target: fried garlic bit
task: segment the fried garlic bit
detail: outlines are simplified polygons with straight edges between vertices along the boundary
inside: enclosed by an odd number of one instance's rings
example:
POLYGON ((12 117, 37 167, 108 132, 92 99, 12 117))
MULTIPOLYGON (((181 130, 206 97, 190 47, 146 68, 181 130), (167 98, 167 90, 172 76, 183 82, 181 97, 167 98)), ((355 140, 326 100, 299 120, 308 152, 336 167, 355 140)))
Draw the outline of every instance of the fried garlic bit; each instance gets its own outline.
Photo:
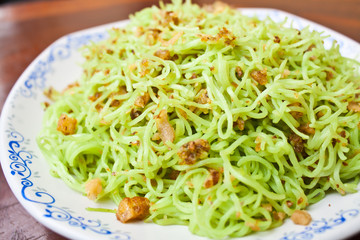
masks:
POLYGON ((242 119, 240 118, 236 120, 233 124, 234 127, 238 127, 238 129, 242 131, 243 129, 244 131, 245 125, 245 121, 242 119))
POLYGON ((302 225, 308 225, 312 220, 311 216, 307 211, 303 210, 295 210, 293 214, 291 215, 291 219, 295 224, 302 225))
POLYGON ((97 178, 89 180, 85 185, 85 189, 87 194, 87 197, 91 200, 95 200, 97 197, 102 191, 102 187, 101 180, 98 178, 97 178))
POLYGON ((206 104, 211 103, 211 100, 208 95, 207 90, 208 89, 201 89, 198 94, 198 97, 194 100, 198 103, 202 104, 206 104))
POLYGON ((159 115, 155 116, 155 120, 157 128, 158 131, 160 135, 160 139, 161 139, 163 143, 166 143, 168 141, 173 142, 175 138, 175 133, 174 129, 169 122, 168 119, 167 111, 164 109, 160 111, 159 115))
POLYGON ((358 102, 350 101, 352 102, 349 102, 347 107, 349 111, 360 112, 360 103, 358 102))
POLYGON ((307 123, 306 124, 300 125, 301 126, 297 129, 300 131, 306 134, 310 135, 314 135, 315 133, 315 128, 313 128, 309 126, 311 124, 307 123))
POLYGON ((166 50, 157 50, 154 54, 154 56, 158 57, 164 60, 170 60, 171 58, 171 56, 170 51, 165 49, 166 50))
POLYGON ((202 42, 209 42, 207 41, 214 42, 218 42, 222 39, 226 45, 234 45, 234 40, 235 42, 236 37, 233 33, 226 28, 225 27, 221 27, 223 28, 220 28, 218 33, 215 36, 206 34, 200 34, 198 35, 201 39, 202 42))
POLYGON ((304 143, 302 138, 294 133, 291 133, 289 136, 288 140, 289 142, 293 147, 295 151, 299 153, 303 152, 304 148, 304 143))
POLYGON ((131 198, 127 197, 122 200, 119 205, 116 214, 117 219, 123 223, 126 223, 130 221, 138 220, 142 220, 148 216, 149 214, 150 202, 147 198, 143 197, 136 196, 131 198))
POLYGON ((210 149, 210 145, 208 141, 204 139, 196 139, 198 140, 188 142, 181 146, 177 154, 183 160, 185 164, 189 165, 194 164, 197 160, 206 158, 210 149))
POLYGON ((149 101, 150 100, 150 96, 149 93, 145 92, 144 94, 136 98, 135 102, 134 103, 135 106, 140 108, 144 108, 149 101))
MULTIPOLYGON (((211 102, 211 100, 208 95, 207 90, 208 89, 201 89, 197 95, 196 99, 195 97, 195 102, 201 104, 210 104, 211 102)), ((210 109, 204 108, 200 108, 199 110, 205 114, 208 114, 209 110, 210 109)), ((198 108, 194 108, 196 107, 191 106, 191 108, 189 108, 189 110, 194 111, 198 108)))
MULTIPOLYGON (((59 92, 52 87, 48 87, 50 88, 44 90, 43 94, 49 99, 52 101, 56 101, 61 95, 62 93, 59 92)), ((69 89, 75 86, 79 86, 78 85, 76 82, 75 84, 71 84, 66 87, 63 92, 64 92, 69 89)))
POLYGON ((285 219, 286 215, 286 213, 284 212, 278 212, 274 211, 272 212, 274 220, 277 221, 283 221, 285 219))
POLYGON ((70 135, 75 133, 77 124, 77 120, 66 115, 67 114, 62 114, 59 119, 58 122, 57 127, 57 131, 59 131, 63 133, 65 135, 70 135))
POLYGON ((123 95, 127 93, 126 86, 121 86, 119 87, 117 92, 114 92, 110 94, 109 98, 112 99, 111 104, 110 102, 110 107, 118 107, 122 104, 123 100, 114 99, 116 96, 123 95))
POLYGON ((266 69, 261 69, 263 70, 255 70, 250 73, 250 76, 257 82, 261 85, 266 85, 268 81, 267 78, 267 73, 266 69))
POLYGON ((173 25, 178 25, 180 21, 176 12, 172 11, 160 11, 159 14, 161 18, 161 24, 164 26, 168 26, 171 22, 175 24, 173 25))
POLYGON ((209 174, 208 178, 205 181, 204 186, 205 188, 209 188, 214 186, 219 182, 220 176, 220 172, 214 169, 209 169, 210 176, 209 174))

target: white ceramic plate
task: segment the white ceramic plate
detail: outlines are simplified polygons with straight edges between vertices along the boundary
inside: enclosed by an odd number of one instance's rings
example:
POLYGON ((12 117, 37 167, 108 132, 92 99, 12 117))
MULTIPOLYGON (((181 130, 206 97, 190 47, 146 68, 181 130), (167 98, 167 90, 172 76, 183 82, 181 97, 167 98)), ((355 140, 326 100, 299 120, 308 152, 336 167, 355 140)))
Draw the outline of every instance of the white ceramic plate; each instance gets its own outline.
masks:
MULTIPOLYGON (((60 89, 79 78, 82 71, 78 64, 83 60, 77 48, 91 41, 99 41, 107 36, 106 30, 113 26, 124 26, 127 21, 122 21, 78 32, 62 37, 50 46, 37 57, 20 77, 8 97, 2 113, 0 127, 0 150, 1 164, 7 180, 16 197, 29 213, 41 223, 61 235, 74 239, 135 239, 148 240, 152 239, 161 240, 194 239, 205 239, 191 234, 185 226, 161 226, 143 223, 123 224, 116 220, 115 214, 91 212, 86 211, 85 207, 96 207, 115 208, 114 204, 107 202, 95 203, 89 200, 84 196, 70 189, 60 180, 50 176, 48 165, 38 149, 35 138, 41 127, 43 111, 40 103, 46 100, 42 93, 44 88, 50 86, 60 89)), ((338 194, 330 194, 325 199, 309 208, 314 221, 308 226, 296 226, 289 219, 280 227, 272 230, 251 235, 243 239, 337 239, 349 236, 359 231, 360 219, 360 192, 342 197, 338 194)), ((325 45, 329 47, 334 39, 338 42, 343 55, 360 60, 360 44, 334 31, 299 17, 275 9, 240 9, 245 15, 258 15, 261 19, 268 15, 276 21, 281 21, 287 17, 295 28, 301 29, 309 25, 311 29, 323 32, 331 37, 325 40, 325 45)))

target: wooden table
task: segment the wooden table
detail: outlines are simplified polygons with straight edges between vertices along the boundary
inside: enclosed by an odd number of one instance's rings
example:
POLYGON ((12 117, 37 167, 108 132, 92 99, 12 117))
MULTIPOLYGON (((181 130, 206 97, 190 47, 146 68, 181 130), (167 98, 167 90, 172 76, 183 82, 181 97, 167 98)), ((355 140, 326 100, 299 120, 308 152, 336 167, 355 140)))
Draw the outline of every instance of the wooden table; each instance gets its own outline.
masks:
MULTIPOLYGON (((0 5, 0 112, 11 88, 20 75, 36 56, 57 38, 74 31, 127 18, 129 14, 158 2, 154 0, 103 0, 99 1, 81 0, 72 1, 35 1, 0 5)), ((355 40, 360 42, 360 0, 346 0, 342 1, 334 0, 300 0, 295 1, 287 0, 223 0, 237 7, 264 7, 281 9, 314 21, 340 32, 355 40)), ((14 196, 6 182, 2 171, 0 171, 0 239, 65 239, 57 234, 45 228, 27 213, 14 196)), ((202 4, 212 2, 203 0, 193 2, 202 4)), ((360 239, 360 234, 350 239, 360 239)))

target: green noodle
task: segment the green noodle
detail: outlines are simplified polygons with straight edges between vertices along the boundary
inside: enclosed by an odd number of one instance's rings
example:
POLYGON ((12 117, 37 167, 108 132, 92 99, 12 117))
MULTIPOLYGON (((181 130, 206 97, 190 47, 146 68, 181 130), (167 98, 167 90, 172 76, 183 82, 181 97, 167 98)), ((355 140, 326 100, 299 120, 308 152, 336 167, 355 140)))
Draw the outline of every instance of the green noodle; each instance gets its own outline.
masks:
POLYGON ((62 178, 70 187, 85 194, 85 182, 95 178, 101 179, 103 190, 97 198, 111 198, 116 205, 125 197, 143 196, 151 201, 150 216, 145 220, 164 225, 175 224, 188 225, 192 233, 213 238, 236 237, 282 225, 278 213, 285 213, 288 217, 297 209, 302 209, 322 199, 328 190, 335 190, 342 194, 356 192, 360 169, 359 113, 348 105, 359 103, 359 64, 340 55, 338 46, 335 42, 329 50, 324 48, 322 34, 307 28, 300 31, 266 19, 261 21, 254 17, 243 16, 237 11, 222 5, 214 5, 213 9, 205 9, 189 2, 175 1, 171 4, 147 8, 133 15, 129 24, 123 29, 111 29, 107 40, 90 44, 81 50, 86 60, 83 65, 84 73, 75 86, 67 89, 46 109, 42 129, 38 137, 39 147, 50 165, 54 176, 62 178), (184 164, 177 153, 183 144, 205 138, 211 145, 208 156, 191 164, 184 164), (155 118, 165 108, 170 122, 175 132, 175 140, 165 144, 154 137, 158 131, 155 118), (64 113, 78 121, 75 134, 65 135, 57 130, 58 118, 64 113), (210 168, 220 172, 219 182, 210 187, 203 187, 210 174, 210 168), (134 102, 147 92, 151 99, 143 108, 134 106, 134 102), (301 138, 303 151, 296 151, 296 144, 290 140, 292 134, 301 138), (263 85, 251 74, 263 70, 267 82, 263 85), (157 50, 169 50, 172 59, 155 56, 157 50), (201 91, 206 89, 210 102, 197 102, 201 91), (125 94, 116 94, 121 86, 127 87, 125 94), (313 132, 305 132, 301 127, 307 124, 313 132), (132 109, 138 110, 138 117, 131 118, 132 109), (180 172, 176 179, 168 176, 174 171, 180 172), (239 120, 244 122, 244 130, 236 125, 239 120), (272 208, 263 207, 270 204, 272 208))

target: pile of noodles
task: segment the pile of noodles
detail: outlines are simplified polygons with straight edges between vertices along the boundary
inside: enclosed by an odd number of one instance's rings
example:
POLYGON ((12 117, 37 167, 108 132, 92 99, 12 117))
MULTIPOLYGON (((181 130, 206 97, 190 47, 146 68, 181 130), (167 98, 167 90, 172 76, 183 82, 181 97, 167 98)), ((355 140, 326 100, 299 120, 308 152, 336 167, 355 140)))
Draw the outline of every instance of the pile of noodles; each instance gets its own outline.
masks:
POLYGON ((96 199, 111 198, 116 206, 124 197, 144 196, 151 202, 150 215, 145 221, 164 225, 173 224, 188 225, 191 232, 212 238, 237 237, 281 225, 285 217, 322 199, 329 189, 344 194, 356 191, 360 171, 359 136, 359 63, 341 56, 336 42, 329 50, 324 48, 322 34, 307 28, 300 30, 283 27, 284 23, 276 23, 268 18, 262 21, 254 17, 243 16, 240 12, 220 3, 202 8, 190 2, 175 1, 170 4, 147 8, 131 16, 130 23, 123 29, 111 29, 107 40, 87 45, 82 50, 85 60, 83 65, 84 73, 81 78, 58 95, 52 94, 54 101, 45 111, 42 129, 38 136, 38 144, 54 175, 61 178, 72 188, 85 194, 85 182, 97 178, 101 180, 102 190, 96 199), (193 161, 184 160, 181 149, 200 139, 207 141, 210 148, 193 161), (57 129, 59 119, 62 114, 76 120, 76 131, 67 135, 57 129), (161 114, 169 131, 165 131, 157 120, 161 114))

